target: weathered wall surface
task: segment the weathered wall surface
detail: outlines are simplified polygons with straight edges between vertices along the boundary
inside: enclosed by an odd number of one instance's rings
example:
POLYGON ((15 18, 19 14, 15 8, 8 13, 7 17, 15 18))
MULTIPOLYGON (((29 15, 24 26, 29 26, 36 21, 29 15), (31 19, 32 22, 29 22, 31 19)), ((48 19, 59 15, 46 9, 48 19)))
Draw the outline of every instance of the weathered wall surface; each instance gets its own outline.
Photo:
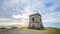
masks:
POLYGON ((42 20, 41 21, 41 16, 37 15, 32 15, 34 16, 29 16, 29 27, 31 28, 35 27, 33 28, 39 28, 43 27, 42 20), (34 18, 34 21, 31 19, 34 18))

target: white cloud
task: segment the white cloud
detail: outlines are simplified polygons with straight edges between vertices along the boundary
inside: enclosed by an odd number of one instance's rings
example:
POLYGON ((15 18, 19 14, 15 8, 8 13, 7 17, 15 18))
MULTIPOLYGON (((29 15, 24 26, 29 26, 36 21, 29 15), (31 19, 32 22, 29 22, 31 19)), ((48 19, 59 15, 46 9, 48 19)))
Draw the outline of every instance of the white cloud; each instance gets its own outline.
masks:
POLYGON ((5 21, 3 22, 8 21, 11 19, 4 18, 0 18, 0 21, 5 21))
POLYGON ((43 15, 42 19, 43 17, 42 21, 43 19, 43 23, 59 23, 60 21, 60 17, 59 19, 60 15, 60 12, 50 12, 52 13, 48 13, 44 15, 43 15))
POLYGON ((49 18, 44 20, 43 19, 43 23, 56 23, 60 22, 60 19, 58 18, 49 18))
MULTIPOLYGON (((4 3, 2 9, 3 7, 3 12, 2 13, 4 14, 3 17, 5 15, 5 11, 7 14, 6 15, 8 15, 8 17, 10 13, 11 14, 13 15, 9 17, 13 17, 14 18, 10 19, 10 21, 12 21, 11 24, 14 23, 14 24, 19 23, 25 24, 25 26, 28 22, 29 15, 37 12, 41 13, 43 17, 43 23, 53 23, 60 22, 59 20, 60 20, 57 16, 59 16, 60 14, 57 13, 59 12, 55 9, 60 6, 59 4, 55 4, 57 3, 56 0, 4 0, 4 3), (52 4, 54 5, 48 8, 46 8, 45 4, 50 2, 54 3, 52 4), (58 7, 58 5, 59 5, 59 6, 58 7), (56 11, 56 12, 55 13, 55 11, 56 11), (22 14, 21 15, 21 13, 22 13, 22 14), (56 15, 57 14, 59 15, 56 15), (56 17, 56 18, 55 19, 55 17, 56 17)), ((9 20, 9 19, 1 18, 0 21, 7 21, 5 22, 9 21, 9 20)), ((10 25, 10 22, 9 23, 10 25)))
POLYGON ((23 17, 19 14, 11 16, 17 19, 21 18, 23 17))

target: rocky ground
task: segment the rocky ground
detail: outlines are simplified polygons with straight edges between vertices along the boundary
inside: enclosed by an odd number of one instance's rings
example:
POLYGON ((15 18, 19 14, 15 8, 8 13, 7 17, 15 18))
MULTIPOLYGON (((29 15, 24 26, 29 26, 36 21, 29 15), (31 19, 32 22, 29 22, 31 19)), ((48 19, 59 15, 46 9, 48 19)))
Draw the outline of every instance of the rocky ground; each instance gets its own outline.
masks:
POLYGON ((40 30, 28 29, 22 29, 24 28, 20 29, 18 28, 16 29, 6 29, 0 30, 0 34, 56 34, 56 33, 55 29, 51 28, 46 29, 44 30, 40 30))

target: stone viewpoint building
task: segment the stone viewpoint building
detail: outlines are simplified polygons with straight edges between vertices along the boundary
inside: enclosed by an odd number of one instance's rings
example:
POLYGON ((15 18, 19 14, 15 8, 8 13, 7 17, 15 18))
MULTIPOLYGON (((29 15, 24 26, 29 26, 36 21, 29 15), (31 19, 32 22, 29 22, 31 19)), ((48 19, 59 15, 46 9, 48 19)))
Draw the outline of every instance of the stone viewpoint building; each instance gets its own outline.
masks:
POLYGON ((41 18, 42 16, 38 13, 34 13, 36 14, 29 15, 29 24, 28 28, 32 28, 35 29, 40 28, 38 29, 43 28, 42 19, 41 18))

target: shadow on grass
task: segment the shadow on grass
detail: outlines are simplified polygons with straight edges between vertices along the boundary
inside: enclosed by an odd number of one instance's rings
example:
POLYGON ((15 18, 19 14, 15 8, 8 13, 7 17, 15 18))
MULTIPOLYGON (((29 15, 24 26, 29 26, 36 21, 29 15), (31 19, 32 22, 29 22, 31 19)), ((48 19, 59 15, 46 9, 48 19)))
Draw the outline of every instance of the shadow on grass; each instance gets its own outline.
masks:
POLYGON ((40 30, 45 30, 45 28, 29 28, 28 26, 28 29, 40 30))

